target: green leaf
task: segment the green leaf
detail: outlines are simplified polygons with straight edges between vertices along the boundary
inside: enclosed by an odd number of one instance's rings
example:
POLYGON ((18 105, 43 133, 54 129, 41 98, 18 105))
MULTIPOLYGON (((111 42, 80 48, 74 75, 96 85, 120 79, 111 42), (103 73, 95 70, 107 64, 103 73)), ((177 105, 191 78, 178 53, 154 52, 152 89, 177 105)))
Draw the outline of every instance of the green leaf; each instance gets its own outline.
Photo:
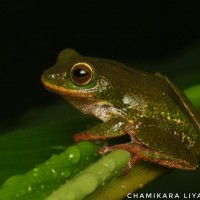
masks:
POLYGON ((99 186, 104 185, 108 180, 120 173, 122 169, 127 166, 129 161, 131 160, 131 156, 127 151, 121 150, 117 150, 110 153, 106 156, 85 170, 80 173, 72 180, 68 182, 63 185, 51 195, 46 199, 49 200, 58 200, 56 199, 65 200, 70 200, 74 199, 79 200, 83 199, 96 190, 99 186))
POLYGON ((0 191, 0 199, 7 199, 11 200, 18 199, 39 199, 37 200, 43 199, 54 190, 58 188, 60 184, 62 184, 73 177, 76 174, 90 164, 98 159, 97 152, 98 146, 92 143, 88 142, 82 142, 78 144, 70 147, 69 147, 63 152, 57 155, 54 155, 49 159, 43 163, 37 166, 28 172, 22 175, 14 176, 7 180, 3 185, 0 191))
POLYGON ((37 164, 41 163, 50 158, 52 154, 60 153, 68 146, 73 144, 72 135, 82 130, 80 129, 86 127, 91 126, 96 123, 94 119, 79 117, 80 118, 69 119, 65 120, 55 121, 29 128, 21 129, 3 134, 0 138, 0 175, 0 185, 10 176, 18 174, 22 174, 26 172, 32 168, 37 164))

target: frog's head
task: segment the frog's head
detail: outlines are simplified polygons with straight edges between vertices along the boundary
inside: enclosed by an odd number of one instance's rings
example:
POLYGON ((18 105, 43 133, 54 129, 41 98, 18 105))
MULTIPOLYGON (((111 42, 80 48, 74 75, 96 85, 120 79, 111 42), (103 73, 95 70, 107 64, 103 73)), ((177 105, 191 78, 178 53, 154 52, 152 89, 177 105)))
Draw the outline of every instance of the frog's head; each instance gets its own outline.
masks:
POLYGON ((57 60, 56 64, 50 68, 44 71, 44 72, 41 79, 45 87, 49 90, 58 93, 63 96, 68 96, 87 97, 92 95, 91 90, 94 86, 94 81, 92 81, 94 78, 94 71, 92 66, 86 62, 85 61, 83 62, 79 61, 80 55, 75 50, 71 49, 66 49, 61 52, 58 57, 57 60))
MULTIPOLYGON (((44 71, 42 78, 42 82, 47 89, 48 90, 58 93, 71 103, 78 109, 85 113, 94 115, 99 118, 105 120, 111 113, 116 115, 119 109, 113 109, 116 108, 120 108, 121 104, 120 98, 121 100, 127 87, 126 81, 128 80, 130 74, 131 73, 124 69, 123 68, 122 64, 111 60, 81 56, 79 53, 71 49, 66 49, 61 52, 58 57, 56 64, 50 68, 44 71)), ((133 74, 131 78, 133 80, 133 74)))
POLYGON ((72 98, 76 97, 77 98, 92 98, 94 99, 109 100, 107 99, 116 94, 112 93, 117 89, 113 90, 114 85, 116 85, 116 80, 119 81, 117 76, 119 76, 119 70, 116 65, 120 65, 117 62, 104 59, 94 58, 81 56, 79 53, 72 49, 64 49, 59 55, 56 64, 50 68, 44 71, 41 80, 45 87, 49 90, 60 94, 65 97, 72 98))

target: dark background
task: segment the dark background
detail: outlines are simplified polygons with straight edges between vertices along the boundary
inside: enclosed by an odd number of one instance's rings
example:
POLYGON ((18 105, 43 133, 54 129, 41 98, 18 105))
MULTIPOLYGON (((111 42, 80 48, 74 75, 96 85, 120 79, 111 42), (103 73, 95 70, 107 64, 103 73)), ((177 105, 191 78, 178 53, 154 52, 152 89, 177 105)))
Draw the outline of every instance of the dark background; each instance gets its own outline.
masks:
POLYGON ((179 50, 188 45, 200 40, 199 22, 200 16, 200 3, 197 1, 140 1, 94 1, 49 1, 19 1, 11 0, 9 1, 1 1, 1 55, 0 64, 1 70, 0 74, 1 104, 1 121, 8 122, 15 119, 32 107, 41 107, 49 104, 57 99, 56 95, 48 93, 44 90, 40 82, 40 78, 42 71, 50 66, 54 63, 59 51, 67 47, 74 48, 84 55, 104 57, 120 60, 129 59, 138 59, 143 60, 158 59, 176 54, 179 50))

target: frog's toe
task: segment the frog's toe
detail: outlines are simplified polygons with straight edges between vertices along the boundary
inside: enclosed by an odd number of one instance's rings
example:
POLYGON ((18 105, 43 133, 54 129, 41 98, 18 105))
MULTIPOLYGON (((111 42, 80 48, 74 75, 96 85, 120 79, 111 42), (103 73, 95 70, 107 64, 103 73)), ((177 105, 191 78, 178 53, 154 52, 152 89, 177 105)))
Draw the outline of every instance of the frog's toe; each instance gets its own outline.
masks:
POLYGON ((99 153, 101 155, 103 155, 118 149, 123 149, 131 153, 130 150, 130 144, 128 143, 126 144, 121 144, 110 146, 108 146, 100 148, 99 153))
POLYGON ((131 160, 128 164, 122 171, 123 174, 127 174, 129 172, 139 159, 139 158, 134 152, 130 151, 130 145, 132 144, 128 143, 126 144, 122 144, 110 146, 108 146, 100 148, 99 153, 101 155, 103 155, 118 149, 122 149, 128 151, 130 153, 131 153, 132 160, 131 158, 131 160))

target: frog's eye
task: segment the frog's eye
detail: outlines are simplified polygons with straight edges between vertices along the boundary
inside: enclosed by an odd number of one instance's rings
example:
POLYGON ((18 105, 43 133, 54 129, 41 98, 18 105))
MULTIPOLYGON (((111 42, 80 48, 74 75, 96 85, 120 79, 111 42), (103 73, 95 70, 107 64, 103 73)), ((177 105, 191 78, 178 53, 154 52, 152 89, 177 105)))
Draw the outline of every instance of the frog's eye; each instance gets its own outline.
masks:
POLYGON ((80 85, 84 85, 88 84, 91 80, 93 76, 93 70, 90 65, 89 65, 85 63, 78 63, 74 65, 71 70, 71 79, 75 84, 80 85))

